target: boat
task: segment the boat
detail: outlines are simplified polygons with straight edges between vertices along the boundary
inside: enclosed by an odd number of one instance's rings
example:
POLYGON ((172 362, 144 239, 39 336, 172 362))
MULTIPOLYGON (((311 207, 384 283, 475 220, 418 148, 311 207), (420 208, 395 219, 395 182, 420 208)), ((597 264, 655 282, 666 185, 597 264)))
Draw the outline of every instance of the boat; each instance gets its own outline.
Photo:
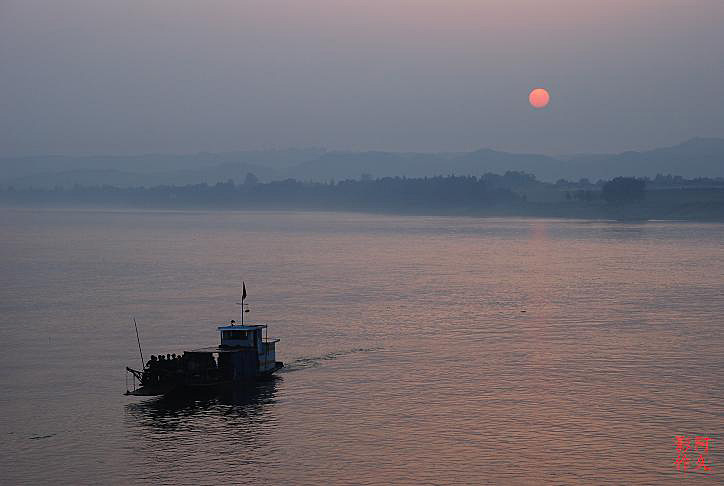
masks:
MULTIPOLYGON (((133 385, 132 390, 127 386, 126 395, 138 396, 181 395, 189 395, 199 392, 204 393, 225 388, 241 386, 260 379, 269 378, 284 366, 283 362, 276 360, 276 345, 280 339, 268 339, 268 325, 244 323, 244 313, 249 312, 248 305, 244 301, 246 297, 246 289, 244 283, 241 303, 241 318, 239 323, 232 319, 228 325, 217 327, 220 337, 220 345, 188 350, 179 355, 173 354, 154 356, 139 370, 126 366, 126 370, 132 377, 133 385)), ((143 355, 139 341, 139 350, 143 364, 143 355)))

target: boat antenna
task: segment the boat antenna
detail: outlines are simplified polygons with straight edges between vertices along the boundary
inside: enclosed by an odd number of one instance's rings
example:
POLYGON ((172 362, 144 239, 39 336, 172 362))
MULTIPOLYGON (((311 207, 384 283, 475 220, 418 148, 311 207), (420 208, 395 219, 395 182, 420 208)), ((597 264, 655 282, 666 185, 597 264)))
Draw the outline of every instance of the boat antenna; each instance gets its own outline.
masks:
POLYGON ((140 340, 138 329, 135 317, 133 317, 133 320, 135 328, 137 339, 139 350, 140 356, 142 361, 142 365, 141 369, 145 369, 145 361, 143 357, 140 340))

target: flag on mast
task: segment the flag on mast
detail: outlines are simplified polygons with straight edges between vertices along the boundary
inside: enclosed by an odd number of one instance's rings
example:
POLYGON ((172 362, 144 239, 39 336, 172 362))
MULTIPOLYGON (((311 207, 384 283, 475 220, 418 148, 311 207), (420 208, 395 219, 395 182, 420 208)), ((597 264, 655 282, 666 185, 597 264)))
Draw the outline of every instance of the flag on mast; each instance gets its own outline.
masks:
POLYGON ((244 300, 247 296, 246 287, 245 289, 245 284, 243 281, 243 289, 241 299, 243 303, 244 300))

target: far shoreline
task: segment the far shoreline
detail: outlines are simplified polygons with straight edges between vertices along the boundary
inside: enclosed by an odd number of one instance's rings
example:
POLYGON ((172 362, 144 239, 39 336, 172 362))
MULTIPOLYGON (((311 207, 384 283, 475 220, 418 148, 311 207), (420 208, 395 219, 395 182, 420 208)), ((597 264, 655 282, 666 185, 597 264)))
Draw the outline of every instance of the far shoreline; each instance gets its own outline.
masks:
POLYGON ((58 206, 38 204, 16 205, 0 204, 0 210, 5 211, 30 212, 38 211, 49 212, 127 213, 141 212, 148 213, 173 214, 236 213, 277 214, 312 213, 349 214, 398 217, 429 217, 513 220, 536 220, 615 223, 627 224, 652 223, 695 223, 724 224, 724 218, 670 218, 660 217, 642 218, 638 217, 624 218, 607 217, 600 214, 576 214, 562 214, 554 212, 536 211, 529 212, 517 211, 485 211, 464 209, 456 210, 407 210, 393 209, 377 210, 361 208, 299 208, 285 207, 263 208, 257 207, 249 208, 227 207, 176 206, 172 207, 126 205, 68 205, 58 206))

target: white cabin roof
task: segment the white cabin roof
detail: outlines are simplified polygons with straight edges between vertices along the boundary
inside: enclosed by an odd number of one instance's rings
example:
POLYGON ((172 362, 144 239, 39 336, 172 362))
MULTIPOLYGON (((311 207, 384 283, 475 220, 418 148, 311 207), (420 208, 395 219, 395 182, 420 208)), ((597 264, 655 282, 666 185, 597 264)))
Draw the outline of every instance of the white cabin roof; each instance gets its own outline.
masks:
POLYGON ((220 331, 248 331, 253 330, 262 329, 267 327, 267 325, 263 325, 234 325, 218 327, 217 330, 220 331))
POLYGON ((186 353, 231 353, 240 352, 249 348, 233 347, 211 346, 209 347, 201 348, 190 350, 183 351, 186 353))

